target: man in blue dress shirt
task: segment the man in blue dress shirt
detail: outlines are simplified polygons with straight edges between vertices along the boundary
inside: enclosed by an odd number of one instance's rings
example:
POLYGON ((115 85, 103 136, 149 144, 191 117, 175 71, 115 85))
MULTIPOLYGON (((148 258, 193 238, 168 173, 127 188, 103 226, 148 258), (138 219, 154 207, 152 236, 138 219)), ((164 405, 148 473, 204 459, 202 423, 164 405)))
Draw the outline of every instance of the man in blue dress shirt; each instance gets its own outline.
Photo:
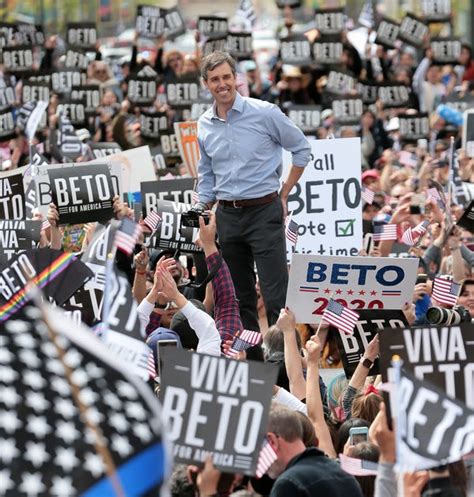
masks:
POLYGON ((288 278, 284 229, 288 195, 301 176, 310 158, 311 147, 302 132, 274 105, 257 99, 242 97, 236 90, 236 63, 228 53, 214 52, 202 60, 201 75, 206 86, 214 97, 214 105, 200 117, 198 124, 198 138, 201 156, 198 168, 199 176, 199 208, 210 208, 217 201, 217 222, 219 242, 225 259, 230 269, 239 301, 241 317, 245 329, 259 330, 256 288, 255 264, 270 326, 275 323, 285 302, 288 278), (292 166, 280 190, 282 147, 292 153, 292 166))

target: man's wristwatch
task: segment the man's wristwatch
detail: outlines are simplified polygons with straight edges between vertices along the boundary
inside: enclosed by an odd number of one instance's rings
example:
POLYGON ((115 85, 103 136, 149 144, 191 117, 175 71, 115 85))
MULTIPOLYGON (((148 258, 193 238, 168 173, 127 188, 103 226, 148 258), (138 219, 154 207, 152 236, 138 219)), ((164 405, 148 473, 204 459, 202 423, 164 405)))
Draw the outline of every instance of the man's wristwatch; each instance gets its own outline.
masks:
POLYGON ((372 367, 374 363, 374 362, 369 359, 365 357, 362 357, 360 361, 361 364, 365 367, 370 370, 372 367))

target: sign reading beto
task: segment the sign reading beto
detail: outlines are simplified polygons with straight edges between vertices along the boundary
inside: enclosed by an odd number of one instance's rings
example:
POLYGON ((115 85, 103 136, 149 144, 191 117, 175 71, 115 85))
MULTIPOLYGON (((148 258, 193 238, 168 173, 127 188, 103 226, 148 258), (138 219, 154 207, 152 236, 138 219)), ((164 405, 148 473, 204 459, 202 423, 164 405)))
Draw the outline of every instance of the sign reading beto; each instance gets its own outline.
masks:
POLYGON ((52 190, 53 201, 58 208, 60 224, 77 224, 91 221, 106 222, 113 217, 113 211, 112 200, 114 193, 111 176, 108 166, 104 164, 96 164, 98 165, 77 166, 61 169, 52 169, 48 171, 52 190))
POLYGON ((222 471, 254 475, 266 426, 272 392, 272 386, 276 380, 277 372, 274 365, 251 361, 237 361, 226 358, 188 352, 177 349, 165 348, 162 357, 163 362, 162 373, 164 387, 161 395, 164 418, 168 420, 169 436, 174 445, 173 449, 175 461, 187 463, 203 463, 210 454, 215 466, 222 471))

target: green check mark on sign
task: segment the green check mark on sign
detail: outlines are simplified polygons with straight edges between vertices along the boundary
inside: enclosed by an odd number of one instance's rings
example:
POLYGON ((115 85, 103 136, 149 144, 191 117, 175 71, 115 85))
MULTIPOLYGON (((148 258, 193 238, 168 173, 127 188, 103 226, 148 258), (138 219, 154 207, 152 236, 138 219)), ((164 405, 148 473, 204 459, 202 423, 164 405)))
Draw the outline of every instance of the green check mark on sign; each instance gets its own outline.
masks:
POLYGON ((335 225, 336 237, 344 237, 353 236, 354 232, 354 225, 355 219, 352 219, 348 220, 340 220, 336 221, 335 225))

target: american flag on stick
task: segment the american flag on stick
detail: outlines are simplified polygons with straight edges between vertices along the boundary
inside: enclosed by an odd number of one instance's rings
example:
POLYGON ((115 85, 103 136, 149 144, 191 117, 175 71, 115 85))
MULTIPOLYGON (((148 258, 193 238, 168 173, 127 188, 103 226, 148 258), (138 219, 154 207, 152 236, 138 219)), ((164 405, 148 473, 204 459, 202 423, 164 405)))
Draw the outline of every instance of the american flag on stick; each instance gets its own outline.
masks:
POLYGON ((43 231, 47 229, 51 226, 49 221, 47 219, 43 221, 42 220, 41 231, 43 231))
POLYGON ((262 448, 260 452, 257 464, 256 475, 257 478, 261 478, 276 460, 278 456, 266 438, 263 442, 262 448))
POLYGON ((374 225, 373 241, 392 240, 397 240, 397 224, 384 224, 382 225, 374 225))
POLYGON ((374 200, 375 193, 372 191, 363 186, 362 189, 361 194, 363 201, 367 203, 368 204, 372 204, 374 200))
POLYGON ((160 221, 161 221, 161 217, 155 211, 151 211, 144 220, 144 223, 152 232, 156 230, 160 221))
POLYGON ((371 461, 364 460, 347 456, 343 454, 339 454, 339 456, 341 467, 344 471, 355 476, 369 476, 378 474, 378 463, 371 461))
POLYGON ((142 232, 140 225, 127 217, 122 220, 120 225, 116 232, 115 241, 115 246, 120 250, 124 252, 128 255, 132 254, 136 244, 142 232))
POLYGON ((451 280, 444 278, 440 277, 436 277, 434 280, 432 292, 432 297, 437 301, 444 304, 454 306, 457 301, 461 287, 461 285, 451 280))
POLYGON ((407 151, 401 151, 399 155, 399 160, 400 164, 410 168, 416 168, 418 161, 417 155, 407 151))
POLYGON ((285 235, 288 240, 295 246, 296 246, 298 237, 298 229, 299 227, 297 223, 293 220, 291 215, 290 215, 287 220, 285 228, 285 235))
POLYGON ((230 357, 235 357, 238 353, 261 343, 263 338, 261 333, 256 331, 248 330, 242 330, 235 335, 234 340, 228 352, 225 354, 230 357))
POLYGON ((328 323, 338 328, 342 332, 349 335, 352 335, 355 324, 359 318, 359 315, 355 312, 347 308, 338 302, 331 299, 323 314, 322 319, 328 323))
POLYGON ((418 243, 421 238, 426 232, 430 222, 425 220, 413 228, 409 228, 403 233, 401 241, 406 245, 413 246, 418 243))

